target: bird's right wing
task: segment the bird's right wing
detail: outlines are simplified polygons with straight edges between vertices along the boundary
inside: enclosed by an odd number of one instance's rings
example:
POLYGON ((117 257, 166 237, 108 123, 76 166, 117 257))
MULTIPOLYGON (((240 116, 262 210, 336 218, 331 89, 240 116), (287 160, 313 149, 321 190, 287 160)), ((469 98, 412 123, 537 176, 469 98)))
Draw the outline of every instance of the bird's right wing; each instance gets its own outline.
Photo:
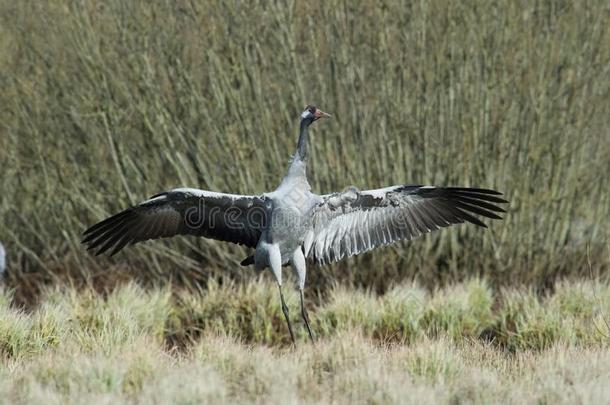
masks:
POLYGON ((266 196, 249 196, 219 193, 195 189, 181 188, 158 194, 143 202, 106 219, 85 230, 83 243, 88 245, 89 250, 97 249, 96 255, 111 249, 111 255, 115 254, 127 245, 151 239, 170 237, 176 235, 194 235, 255 247, 259 239, 266 220, 264 206, 266 196))
POLYGON ((492 190, 473 188, 441 187, 413 185, 401 185, 374 190, 360 191, 352 187, 345 192, 322 196, 322 202, 314 209, 312 229, 305 238, 304 249, 306 256, 321 264, 332 262, 402 240, 408 240, 449 225, 467 222, 486 227, 475 215, 496 219, 501 219, 497 214, 505 211, 495 204, 508 202, 498 196, 502 194, 492 190))

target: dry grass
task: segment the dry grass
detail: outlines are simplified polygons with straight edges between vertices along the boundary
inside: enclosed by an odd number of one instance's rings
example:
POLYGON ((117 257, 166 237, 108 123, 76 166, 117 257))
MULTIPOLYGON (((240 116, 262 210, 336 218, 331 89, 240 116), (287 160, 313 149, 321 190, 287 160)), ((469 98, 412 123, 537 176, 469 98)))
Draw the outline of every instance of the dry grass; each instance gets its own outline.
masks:
MULTIPOLYGON (((105 403, 116 401, 131 403, 355 403, 604 403, 610 394, 610 339, 601 322, 602 313, 610 314, 610 284, 566 283, 557 286, 555 294, 539 298, 529 292, 513 290, 493 294, 484 282, 477 280, 429 293, 414 285, 397 286, 383 296, 339 289, 329 293, 328 301, 310 311, 320 339, 312 346, 301 332, 297 349, 292 349, 285 340, 286 333, 273 284, 259 282, 246 286, 213 286, 208 294, 172 293, 167 289, 145 290, 131 283, 103 296, 89 291, 49 290, 41 306, 28 314, 10 307, 10 294, 3 292, 0 307, 0 402, 13 403, 105 403)), ((292 294, 288 303, 296 314, 297 300, 292 294)))
POLYGON ((604 403, 609 396, 610 356, 609 348, 577 348, 558 344, 542 352, 506 355, 486 345, 467 343, 456 345, 446 340, 424 341, 408 347, 380 345, 357 335, 348 334, 322 341, 316 347, 304 346, 295 351, 246 346, 228 337, 205 336, 189 355, 175 356, 165 353, 157 343, 143 340, 120 347, 109 356, 78 351, 58 351, 10 365, 0 370, 2 401, 9 403, 105 403, 117 401, 128 403, 218 403, 227 401, 243 403, 455 403, 604 403))
POLYGON ((547 1, 521 3, 512 1, 455 3, 440 1, 386 2, 373 5, 348 1, 326 2, 271 1, 240 7, 239 2, 135 1, 86 2, 67 0, 51 2, 2 0, 0 12, 0 189, 0 239, 7 245, 11 261, 9 282, 30 298, 40 285, 67 278, 99 286, 133 276, 153 282, 161 280, 192 284, 217 277, 244 278, 237 265, 246 252, 220 243, 183 238, 169 243, 157 242, 132 249, 113 260, 95 260, 79 246, 79 234, 94 221, 163 189, 186 185, 222 191, 258 193, 275 187, 295 147, 298 113, 307 102, 316 102, 337 118, 314 129, 310 178, 316 191, 329 192, 353 184, 363 188, 405 183, 485 186, 505 191, 511 203, 506 219, 483 232, 468 225, 311 273, 310 282, 322 290, 334 278, 385 291, 389 280, 414 279, 427 286, 476 274, 485 276, 493 286, 521 283, 545 288, 560 276, 583 274, 585 249, 589 243, 594 270, 606 271, 610 208, 610 145, 608 134, 610 111, 610 11, 605 0, 582 3, 547 1))

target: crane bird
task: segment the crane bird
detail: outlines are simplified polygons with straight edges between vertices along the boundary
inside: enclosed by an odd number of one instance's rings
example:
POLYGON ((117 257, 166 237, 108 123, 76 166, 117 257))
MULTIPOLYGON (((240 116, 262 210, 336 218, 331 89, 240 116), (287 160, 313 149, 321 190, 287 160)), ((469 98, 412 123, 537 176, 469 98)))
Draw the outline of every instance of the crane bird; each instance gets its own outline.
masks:
POLYGON ((257 195, 236 195, 189 188, 178 188, 157 194, 146 200, 96 224, 85 231, 83 242, 98 255, 107 251, 114 255, 126 246, 147 240, 182 235, 193 235, 240 244, 255 249, 252 255, 242 261, 241 265, 253 265, 258 270, 270 268, 278 284, 281 306, 293 344, 294 335, 282 289, 282 266, 290 265, 298 279, 301 313, 311 341, 314 341, 303 293, 306 277, 306 258, 321 265, 333 262, 402 240, 409 240, 449 225, 467 222, 483 227, 487 227, 477 216, 501 220, 497 213, 506 212, 496 204, 506 203, 499 192, 483 188, 441 187, 421 185, 399 185, 363 191, 351 186, 342 192, 320 195, 312 193, 306 172, 310 124, 331 116, 311 104, 301 113, 299 135, 296 152, 291 161, 286 175, 274 191, 257 195))
POLYGON ((4 247, 2 243, 0 243, 0 284, 6 270, 6 255, 4 247))

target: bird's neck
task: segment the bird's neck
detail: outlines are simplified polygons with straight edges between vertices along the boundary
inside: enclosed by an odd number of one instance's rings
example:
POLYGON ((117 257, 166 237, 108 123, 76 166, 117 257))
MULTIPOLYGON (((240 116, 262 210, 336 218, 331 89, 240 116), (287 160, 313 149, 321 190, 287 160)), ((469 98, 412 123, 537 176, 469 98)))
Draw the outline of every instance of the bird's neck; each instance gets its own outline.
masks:
POLYGON ((314 120, 302 119, 300 126, 300 132, 297 146, 297 150, 293 158, 288 171, 288 177, 306 177, 306 169, 308 154, 309 138, 308 127, 314 120))
POLYGON ((306 162, 308 156, 309 136, 308 130, 309 126, 312 122, 311 120, 307 119, 302 119, 300 126, 300 132, 297 147, 297 152, 295 156, 295 160, 297 158, 304 162, 306 162))

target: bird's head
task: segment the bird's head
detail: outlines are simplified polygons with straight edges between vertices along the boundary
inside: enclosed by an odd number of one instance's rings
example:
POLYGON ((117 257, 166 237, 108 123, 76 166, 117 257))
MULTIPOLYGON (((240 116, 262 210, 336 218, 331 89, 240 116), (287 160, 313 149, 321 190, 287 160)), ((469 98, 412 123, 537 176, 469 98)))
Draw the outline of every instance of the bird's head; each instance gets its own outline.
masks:
POLYGON ((301 122, 309 125, 317 120, 321 118, 331 118, 331 115, 324 112, 319 109, 315 106, 311 105, 308 105, 301 115, 301 122))

